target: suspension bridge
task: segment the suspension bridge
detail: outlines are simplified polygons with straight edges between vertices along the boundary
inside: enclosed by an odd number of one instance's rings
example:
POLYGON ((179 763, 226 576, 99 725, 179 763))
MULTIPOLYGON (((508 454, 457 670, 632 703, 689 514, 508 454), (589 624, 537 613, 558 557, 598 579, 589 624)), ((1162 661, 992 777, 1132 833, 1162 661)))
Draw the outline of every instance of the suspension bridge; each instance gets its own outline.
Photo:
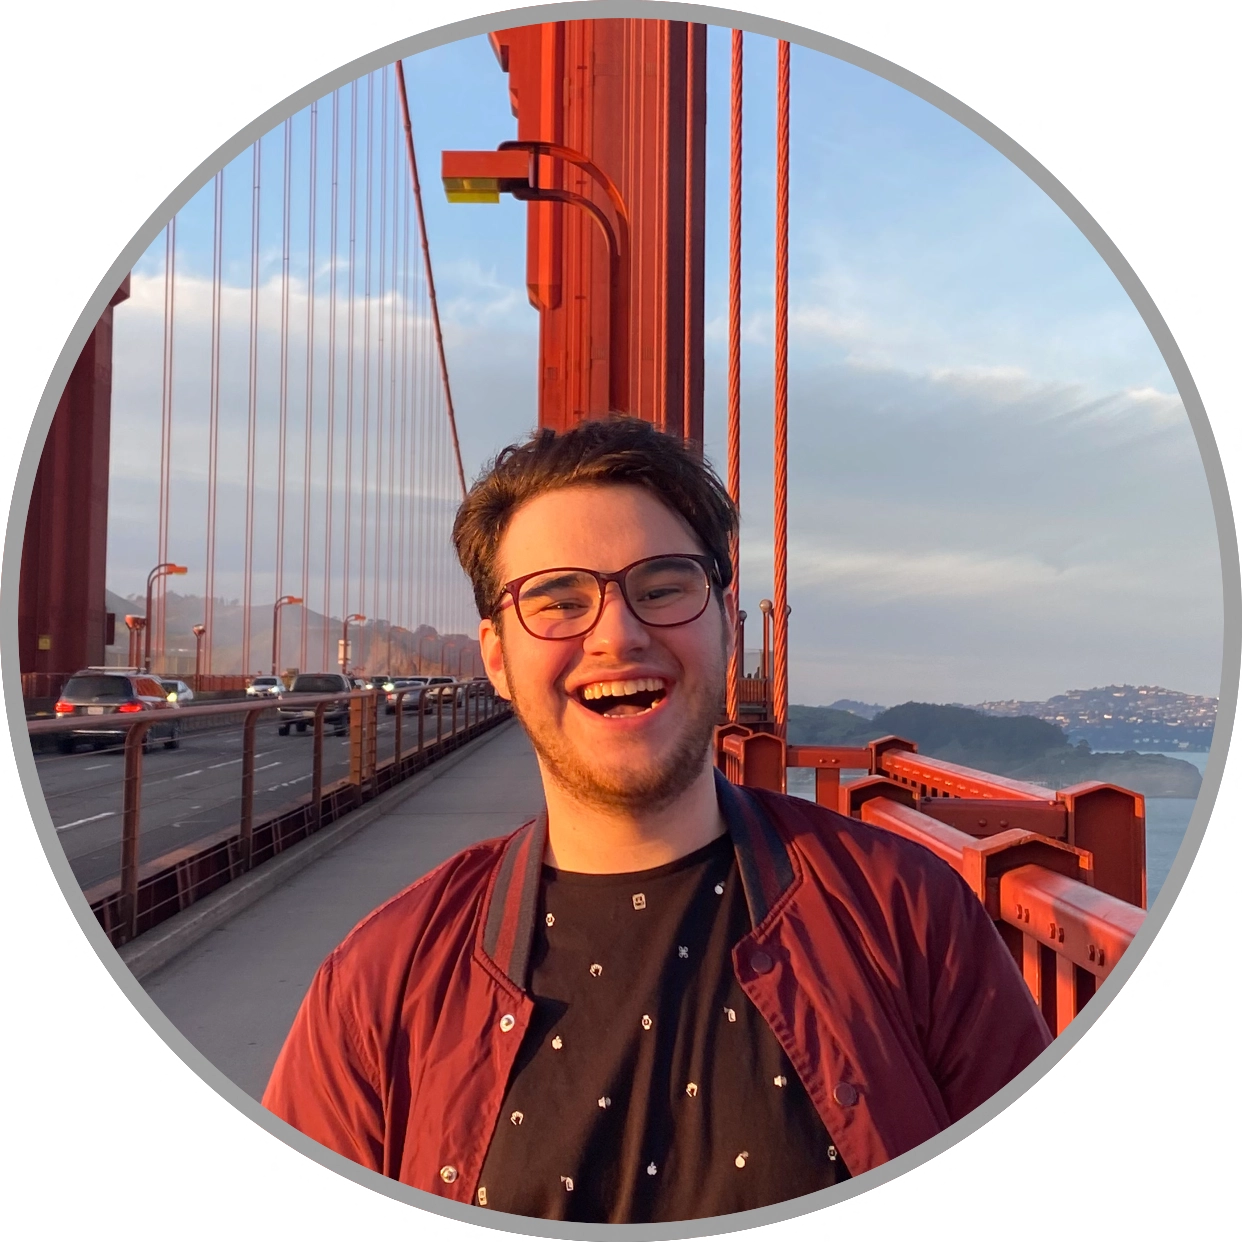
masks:
MULTIPOLYGON (((21 585, 21 664, 39 770, 54 825, 103 929, 170 1016, 231 1076, 257 1095, 314 966, 352 922, 465 842, 506 829, 539 798, 532 756, 504 706, 474 674, 468 586, 452 558, 447 529, 466 484, 402 64, 344 86, 271 132, 226 168, 167 228, 104 314, 68 384, 45 448, 28 522, 21 585), (142 612, 130 617, 149 671, 189 676, 200 697, 176 709, 182 749, 144 756, 161 713, 136 710, 94 760, 42 751, 73 725, 52 709, 66 675, 118 655, 118 617, 106 607, 108 468, 120 380, 110 361, 123 318, 140 300, 159 323, 157 384, 149 387, 149 587, 142 612), (453 690, 360 688, 280 700, 303 709, 309 737, 277 735, 274 703, 239 698, 272 643, 271 668, 456 675, 453 690), (174 663, 174 598, 167 586, 183 569, 201 582, 203 610, 193 671, 174 663), (331 713, 347 715, 344 737, 328 737, 331 713), (210 929, 224 929, 208 954, 197 947, 210 929)), ((525 202, 527 292, 540 321, 532 366, 541 426, 564 428, 620 409, 703 445, 707 29, 683 22, 614 19, 546 23, 492 34, 496 76, 471 87, 509 92, 517 129, 483 150, 443 150, 437 180, 451 202, 525 202)), ((889 736, 863 747, 797 746, 787 736, 789 694, 788 578, 789 44, 730 34, 729 161, 718 191, 729 198, 726 484, 751 521, 756 505, 741 493, 743 127, 747 57, 774 56, 773 408, 746 412, 772 437, 773 591, 759 606, 763 647, 756 661, 732 663, 716 741, 716 762, 738 783, 784 790, 799 769, 815 800, 922 843, 959 871, 991 913, 1054 1033, 1064 1032, 1125 954, 1147 906, 1143 797, 1103 782, 1053 790, 921 756, 911 741, 889 736)))

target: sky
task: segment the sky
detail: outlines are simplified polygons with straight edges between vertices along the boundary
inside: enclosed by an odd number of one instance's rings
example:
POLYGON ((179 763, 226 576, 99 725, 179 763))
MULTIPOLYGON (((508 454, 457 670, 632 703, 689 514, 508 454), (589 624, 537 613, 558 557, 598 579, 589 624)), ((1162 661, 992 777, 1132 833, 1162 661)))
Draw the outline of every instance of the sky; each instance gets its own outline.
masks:
MULTIPOLYGON (((1220 561, 1206 485, 1190 426, 1159 350, 1115 277, 1063 213, 1015 167, 962 125, 898 87, 821 53, 792 49, 790 416, 791 698, 806 703, 1042 699, 1069 689, 1126 681, 1215 695, 1221 674, 1220 561)), ((524 294, 524 207, 505 198, 499 205, 448 205, 437 186, 440 149, 492 147, 515 132, 504 77, 483 37, 410 57, 405 66, 448 362, 467 478, 534 425, 537 319, 524 294)), ((771 589, 771 461, 775 44, 747 35, 743 280, 743 606, 753 618, 771 589)), ((135 298, 118 310, 109 586, 122 593, 139 590, 154 553, 164 252, 162 237, 135 269, 135 298)), ((174 536, 201 548, 205 382, 213 196, 208 186, 178 217, 178 314, 187 322, 179 365, 174 536)), ((729 33, 709 29, 705 452, 724 472, 729 33)), ((239 426, 249 282, 250 155, 225 173, 222 439, 239 426)), ((280 256, 280 131, 264 140, 264 216, 261 313, 264 348, 277 347, 280 256)), ((292 325, 306 318, 308 115, 295 118, 291 229, 292 325)), ((226 544, 237 552, 238 452, 222 458, 226 544)), ((423 504, 442 530, 453 503, 453 489, 429 482, 423 504)), ((304 399, 305 341, 293 330, 290 403, 304 399)), ((271 448, 259 494, 260 528, 271 521, 271 448)), ((237 568, 217 569, 217 594, 239 596, 237 568)), ((256 562, 255 599, 271 598, 270 565, 256 562)), ((322 175, 329 108, 318 109, 322 175)), ((301 515, 299 440, 292 497, 301 515)), ((300 526, 285 556, 301 566, 300 526)), ((260 377, 266 404, 274 402, 271 370, 260 377)), ((318 202, 320 232, 326 219, 326 186, 318 202)))

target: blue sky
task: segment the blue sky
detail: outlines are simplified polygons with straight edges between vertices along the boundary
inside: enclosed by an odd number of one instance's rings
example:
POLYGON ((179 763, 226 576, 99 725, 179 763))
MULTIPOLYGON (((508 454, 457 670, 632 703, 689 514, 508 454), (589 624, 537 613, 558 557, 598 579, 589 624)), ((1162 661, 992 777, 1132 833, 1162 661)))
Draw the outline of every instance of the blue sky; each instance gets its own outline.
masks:
MULTIPOLYGON (((791 582, 794 698, 804 702, 1042 698, 1073 687, 1128 680, 1211 694, 1218 690, 1221 616, 1218 555, 1203 472, 1173 382, 1141 319, 1099 256, 1046 196, 981 139, 925 102, 849 64, 795 47, 792 73, 791 364, 791 582)), ((406 64, 435 271, 468 477, 498 448, 534 425, 537 320, 524 295, 524 209, 517 204, 449 206, 437 187, 440 149, 490 147, 515 133, 504 76, 482 37, 421 54, 406 64)), ((747 36, 745 128, 743 606, 756 616, 758 598, 770 592, 774 43, 747 36)), ((119 312, 110 585, 129 592, 153 561, 152 390, 158 429, 158 299, 151 296, 119 312)), ((728 32, 709 30, 706 449, 723 470, 728 118, 728 32)), ((248 289, 250 156, 226 172, 226 283, 248 289)), ((178 268, 187 276, 186 308, 210 266, 211 189, 181 212, 178 268)), ((264 280, 274 280, 280 268, 279 177, 282 133, 264 140, 264 280)), ((306 275, 307 113, 294 118, 292 273, 306 275)), ((176 522, 195 546, 199 457, 191 447, 173 467, 187 476, 176 522)), ((184 443, 192 446, 202 343, 186 327, 184 443)), ((326 238, 328 102, 320 105, 321 237, 326 238)), ((135 270, 162 295, 162 241, 135 270)), ((238 595, 218 569, 221 593, 238 595)))

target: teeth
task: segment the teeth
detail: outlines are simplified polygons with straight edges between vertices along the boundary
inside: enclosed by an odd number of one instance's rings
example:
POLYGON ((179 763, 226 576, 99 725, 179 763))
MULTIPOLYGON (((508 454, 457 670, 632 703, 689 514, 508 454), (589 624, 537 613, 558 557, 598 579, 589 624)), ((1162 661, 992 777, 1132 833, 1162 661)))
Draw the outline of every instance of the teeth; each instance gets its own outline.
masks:
POLYGON ((594 700, 606 697, 622 697, 645 691, 657 692, 666 688, 663 679, 650 677, 617 681, 603 681, 589 684, 582 688, 583 699, 594 700))

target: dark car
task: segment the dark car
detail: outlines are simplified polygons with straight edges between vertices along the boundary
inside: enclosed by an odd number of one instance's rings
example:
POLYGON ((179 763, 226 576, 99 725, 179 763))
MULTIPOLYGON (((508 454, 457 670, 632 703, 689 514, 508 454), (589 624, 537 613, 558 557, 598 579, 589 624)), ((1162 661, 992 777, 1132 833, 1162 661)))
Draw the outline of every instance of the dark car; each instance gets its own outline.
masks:
POLYGON ((83 726, 57 736, 58 747, 62 753, 72 753, 80 740, 89 741, 96 750, 123 742, 128 730, 107 727, 107 717, 145 712, 159 713, 161 719, 149 729, 143 744, 144 751, 150 751, 155 740, 162 738, 166 750, 179 747, 180 723, 176 718, 177 704, 168 700, 168 693, 154 676, 144 672, 88 669, 74 674, 66 683, 54 708, 58 719, 82 718, 83 726))
MULTIPOLYGON (((349 678, 339 673, 303 673, 296 676, 288 693, 292 695, 303 694, 325 694, 334 693, 347 694, 354 688, 349 678)), ((279 731, 280 735, 288 735, 292 726, 303 734, 314 723, 315 707, 280 706, 277 713, 280 720, 279 731)), ((333 726, 337 735, 347 734, 349 729, 350 705, 346 697, 337 702, 328 704, 324 714, 325 723, 333 726)))

